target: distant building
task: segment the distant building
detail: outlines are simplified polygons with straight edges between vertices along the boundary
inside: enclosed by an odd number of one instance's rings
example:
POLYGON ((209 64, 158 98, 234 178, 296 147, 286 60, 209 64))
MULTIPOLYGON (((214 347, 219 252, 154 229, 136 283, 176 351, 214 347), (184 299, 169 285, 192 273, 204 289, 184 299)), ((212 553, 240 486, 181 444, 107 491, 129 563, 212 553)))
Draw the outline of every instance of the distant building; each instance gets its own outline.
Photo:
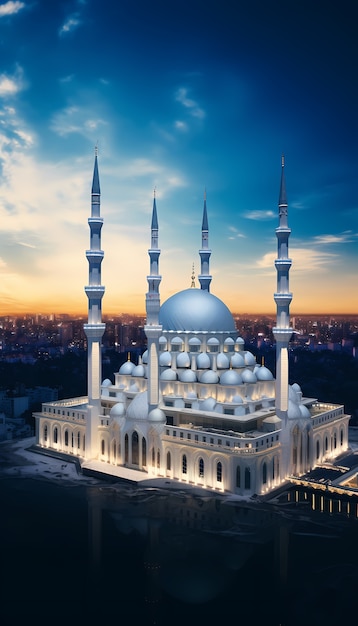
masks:
POLYGON ((160 306, 160 287, 157 206, 154 196, 151 226, 150 269, 147 281, 145 333, 148 347, 137 363, 126 361, 114 375, 114 382, 101 378, 101 345, 105 327, 102 321, 101 305, 104 289, 101 283, 101 264, 104 254, 101 247, 100 187, 96 154, 92 188, 92 210, 89 220, 90 248, 86 253, 89 265, 89 284, 85 289, 88 299, 88 321, 84 326, 88 348, 88 397, 43 403, 41 412, 35 413, 37 447, 74 455, 87 467, 98 461, 105 472, 116 474, 117 468, 124 467, 139 470, 151 477, 160 476, 218 491, 250 496, 272 490, 292 476, 301 476, 316 466, 338 456, 348 449, 348 417, 342 405, 318 402, 315 398, 304 398, 298 384, 289 385, 288 348, 293 329, 290 323, 289 309, 292 297, 289 287, 290 258, 288 252, 290 230, 287 219, 287 203, 283 161, 278 209, 277 246, 277 290, 274 296, 277 314, 273 333, 276 343, 276 381, 270 370, 256 362, 254 355, 245 349, 243 339, 239 337, 232 314, 223 302, 211 293, 209 233, 206 196, 204 202, 201 236, 199 288, 192 287, 175 294, 160 306))

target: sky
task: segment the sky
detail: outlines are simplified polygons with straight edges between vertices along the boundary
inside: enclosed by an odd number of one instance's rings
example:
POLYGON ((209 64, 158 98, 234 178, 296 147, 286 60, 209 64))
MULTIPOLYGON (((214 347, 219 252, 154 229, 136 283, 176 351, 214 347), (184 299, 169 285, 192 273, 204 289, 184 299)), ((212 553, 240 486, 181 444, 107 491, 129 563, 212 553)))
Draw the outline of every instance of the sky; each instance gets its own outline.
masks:
POLYGON ((90 200, 94 155, 97 145, 101 189, 102 239, 102 283, 107 287, 103 300, 103 314, 144 313, 149 267, 150 227, 154 188, 158 213, 162 302, 176 291, 190 287, 193 264, 196 277, 200 272, 201 226, 204 196, 206 192, 209 229, 211 292, 223 300, 233 313, 273 313, 276 275, 278 201, 282 155, 284 153, 292 265, 290 272, 291 313, 358 313, 357 269, 358 265, 358 49, 356 1, 289 0, 150 0, 50 0, 0 1, 0 315, 18 313, 86 313, 88 301, 83 288, 88 282, 88 264, 90 200))

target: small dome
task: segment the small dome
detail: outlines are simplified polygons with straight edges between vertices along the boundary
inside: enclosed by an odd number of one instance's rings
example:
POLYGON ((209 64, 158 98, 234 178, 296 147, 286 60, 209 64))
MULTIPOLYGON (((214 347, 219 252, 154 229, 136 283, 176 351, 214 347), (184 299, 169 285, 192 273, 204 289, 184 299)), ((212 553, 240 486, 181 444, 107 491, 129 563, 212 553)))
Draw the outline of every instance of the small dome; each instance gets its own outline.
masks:
POLYGON ((210 337, 207 342, 207 345, 219 345, 220 342, 219 341, 216 337, 210 337))
POLYGON ((191 337, 188 342, 189 346, 200 346, 201 344, 201 342, 199 338, 197 337, 191 337))
POLYGON ((272 373, 267 367, 263 366, 257 366, 259 367, 255 368, 255 372, 254 372, 256 376, 258 381, 264 381, 273 380, 273 375, 272 373))
POLYGON ((197 378, 196 374, 193 370, 189 369, 185 369, 185 370, 178 372, 178 378, 180 382, 196 382, 197 378))
POLYGON ((234 370, 230 369, 221 374, 220 379, 220 383, 224 385, 239 385, 243 383, 242 378, 240 374, 234 370))
POLYGON ((112 385, 112 384, 111 380, 107 378, 108 379, 105 379, 102 383, 102 387, 107 387, 112 385))
POLYGON ((245 367, 245 362, 243 357, 242 354, 236 352, 231 356, 231 360, 230 362, 232 367, 235 368, 241 368, 245 367))
POLYGON ((140 364, 136 366, 135 366, 134 370, 133 368, 132 376, 137 377, 142 377, 144 378, 146 374, 146 371, 144 365, 140 364))
POLYGON ((120 367, 119 372, 119 374, 127 375, 131 375, 135 367, 135 364, 128 360, 120 367))
POLYGON ((132 383, 134 384, 130 385, 129 390, 131 392, 138 392, 139 390, 139 388, 137 384, 136 383, 132 383))
POLYGON ((172 344, 170 345, 176 345, 181 346, 183 343, 183 339, 177 336, 173 338, 170 343, 172 344))
POLYGON ((205 370, 205 371, 201 373, 199 380, 200 380, 200 383, 207 384, 214 384, 218 383, 219 379, 218 373, 212 370, 205 370))
POLYGON ((112 407, 110 411, 110 416, 111 418, 122 417, 125 415, 125 408, 123 402, 119 402, 112 406, 112 407))
POLYGON ((130 403, 127 409, 127 418, 134 420, 146 420, 148 416, 148 407, 147 390, 137 394, 130 403))
POLYGON ((187 352, 180 352, 177 356, 176 363, 178 368, 186 368, 190 366, 190 358, 187 352))
POLYGON ((189 392, 188 392, 186 396, 188 400, 189 399, 197 399, 197 394, 193 391, 189 392))
POLYGON ((238 404, 243 404, 243 400, 241 396, 236 394, 236 395, 233 396, 232 401, 233 403, 238 404))
POLYGON ((297 392, 301 393, 301 388, 299 384, 297 383, 293 383, 292 385, 292 389, 293 389, 297 392))
POLYGON ((167 339, 166 337, 162 335, 159 339, 159 344, 162 345, 167 344, 167 339))
POLYGON ((304 405, 302 404, 300 404, 299 407, 301 414, 302 417, 305 418, 310 418, 311 416, 309 409, 304 405))
POLYGON ((196 359, 197 367, 199 369, 206 369, 210 367, 210 358, 207 353, 203 352, 199 353, 196 359))
POLYGON ((167 381, 173 381, 177 380, 177 375, 175 371, 170 368, 168 368, 163 371, 160 376, 160 380, 167 381))
POLYGON ((227 356, 224 352, 220 352, 217 356, 217 368, 220 369, 228 369, 230 366, 229 358, 227 356))
POLYGON ((165 352, 160 353, 159 358, 159 364, 160 366, 169 367, 171 366, 172 356, 171 358, 171 353, 167 351, 163 351, 165 352))
POLYGON ((290 399, 289 398, 288 405, 288 410, 287 414, 289 419, 297 419, 301 418, 301 413, 299 405, 295 402, 290 399))
POLYGON ((200 408, 201 410, 214 411, 216 405, 216 401, 214 398, 210 397, 206 398, 201 404, 200 408))
POLYGON ((238 345, 241 346, 245 345, 243 344, 245 343, 243 338, 241 337, 237 337, 236 341, 234 342, 238 345))
POLYGON ((241 374, 243 383, 256 383, 257 381, 256 375, 249 369, 245 369, 241 374))
POLYGON ((142 355, 142 362, 143 364, 147 364, 148 362, 148 350, 145 350, 143 354, 142 355))
POLYGON ((230 337, 229 337, 225 339, 224 344, 225 345, 234 345, 235 343, 234 339, 230 337))
POLYGON ((245 364, 249 366, 256 365, 256 359, 254 355, 250 352, 245 350, 244 355, 245 364))
POLYGON ((164 412, 160 409, 157 407, 149 412, 148 419, 149 421, 159 423, 165 423, 166 421, 166 416, 164 412))

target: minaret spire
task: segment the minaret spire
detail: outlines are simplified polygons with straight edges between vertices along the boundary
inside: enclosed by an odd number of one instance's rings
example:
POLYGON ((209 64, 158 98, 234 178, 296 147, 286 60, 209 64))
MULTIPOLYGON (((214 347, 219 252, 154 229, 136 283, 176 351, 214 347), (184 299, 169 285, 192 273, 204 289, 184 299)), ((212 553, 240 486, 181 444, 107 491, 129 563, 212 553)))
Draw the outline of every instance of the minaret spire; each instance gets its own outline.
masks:
POLYGON ((88 413, 86 427, 86 458, 92 458, 97 455, 98 447, 97 443, 100 406, 101 380, 102 361, 101 356, 101 344, 105 326, 102 322, 102 300, 105 289, 101 284, 101 264, 105 253, 101 249, 101 231, 104 219, 100 216, 100 189, 98 167, 98 151, 96 145, 91 195, 91 216, 88 220, 90 231, 90 249, 85 252, 89 265, 89 284, 84 288, 88 299, 88 323, 84 324, 84 329, 87 339, 88 387, 88 413))
POLYGON ((156 201, 156 191, 154 191, 151 226, 151 246, 148 252, 150 259, 150 273, 147 277, 148 287, 148 291, 146 295, 146 324, 144 329, 147 337, 148 345, 148 399, 149 411, 157 407, 159 402, 159 338, 161 335, 162 328, 159 322, 160 298, 159 291, 159 287, 161 280, 159 273, 159 262, 160 250, 158 246, 158 223, 156 201))
MULTIPOLYGON (((279 218, 279 225, 276 229, 278 255, 275 264, 277 275, 277 290, 274 295, 277 313, 276 326, 273 331, 276 342, 276 414, 282 421, 283 440, 289 431, 287 423, 289 375, 288 366, 288 346, 293 331, 290 322, 289 309, 293 294, 289 291, 289 272, 292 262, 288 255, 288 242, 291 231, 287 223, 288 208, 286 192, 284 166, 284 157, 282 157, 281 168, 281 179, 278 208, 279 218)), ((283 472, 288 471, 289 457, 289 447, 287 441, 283 458, 283 472)))
POLYGON ((198 278, 202 290, 210 292, 210 285, 212 277, 209 273, 209 264, 211 253, 211 251, 208 246, 209 232, 207 212, 206 199, 206 188, 204 194, 204 202, 202 224, 202 248, 198 251, 201 259, 201 272, 198 278))

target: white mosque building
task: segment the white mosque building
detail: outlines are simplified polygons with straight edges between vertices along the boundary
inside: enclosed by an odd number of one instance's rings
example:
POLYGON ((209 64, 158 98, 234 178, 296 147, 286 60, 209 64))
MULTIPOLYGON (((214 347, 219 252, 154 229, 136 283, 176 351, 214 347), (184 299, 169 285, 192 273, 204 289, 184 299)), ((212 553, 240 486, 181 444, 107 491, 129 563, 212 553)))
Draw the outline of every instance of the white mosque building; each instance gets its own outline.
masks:
POLYGON ((41 412, 35 414, 37 447, 53 454, 63 453, 77 457, 83 466, 89 467, 93 464, 107 474, 120 475, 121 468, 131 469, 148 478, 160 477, 219 492, 248 496, 263 494, 276 488, 290 478, 299 477, 318 465, 331 461, 348 449, 348 417, 342 405, 318 402, 315 398, 304 398, 298 384, 289 385, 288 348, 293 329, 290 323, 289 308, 292 298, 289 288, 289 272, 291 265, 288 247, 290 232, 287 219, 287 204, 283 158, 278 209, 277 246, 277 290, 274 295, 277 311, 277 322, 273 331, 276 342, 276 377, 247 350, 238 334, 233 317, 226 305, 211 292, 209 233, 206 198, 204 202, 201 236, 199 288, 193 287, 176 293, 160 306, 160 287, 157 206, 154 196, 151 225, 150 267, 146 300, 146 325, 147 349, 137 364, 127 360, 114 375, 114 382, 101 378, 101 343, 105 325, 102 321, 101 307, 104 288, 101 283, 101 264, 104 254, 101 247, 100 185, 96 153, 93 174, 91 215, 88 220, 90 231, 90 249, 86 251, 89 267, 89 285, 84 288, 88 298, 88 322, 84 326, 88 347, 88 396, 43 403, 41 412))

